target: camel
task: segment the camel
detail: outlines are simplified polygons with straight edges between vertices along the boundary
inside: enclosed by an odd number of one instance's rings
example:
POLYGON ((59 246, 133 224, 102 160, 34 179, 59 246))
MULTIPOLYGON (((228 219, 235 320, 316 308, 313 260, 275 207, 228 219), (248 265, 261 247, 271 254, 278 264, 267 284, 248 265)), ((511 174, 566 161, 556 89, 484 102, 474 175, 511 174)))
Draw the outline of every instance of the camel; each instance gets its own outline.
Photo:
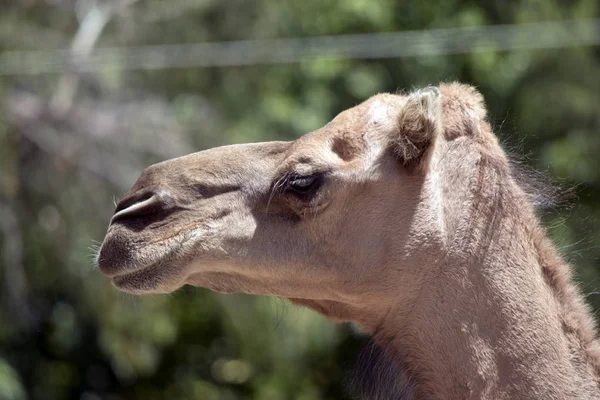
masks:
POLYGON ((223 293, 242 293, 277 296, 314 310, 335 321, 351 321, 361 326, 377 345, 376 358, 366 362, 363 396, 369 399, 600 399, 600 354, 592 317, 571 277, 570 268, 547 237, 534 210, 533 193, 521 182, 487 121, 483 96, 471 86, 454 82, 401 94, 379 94, 335 117, 329 124, 292 142, 271 142, 224 146, 161 162, 146 168, 134 186, 118 204, 98 256, 98 268, 118 289, 131 293, 169 293, 187 284, 223 293))

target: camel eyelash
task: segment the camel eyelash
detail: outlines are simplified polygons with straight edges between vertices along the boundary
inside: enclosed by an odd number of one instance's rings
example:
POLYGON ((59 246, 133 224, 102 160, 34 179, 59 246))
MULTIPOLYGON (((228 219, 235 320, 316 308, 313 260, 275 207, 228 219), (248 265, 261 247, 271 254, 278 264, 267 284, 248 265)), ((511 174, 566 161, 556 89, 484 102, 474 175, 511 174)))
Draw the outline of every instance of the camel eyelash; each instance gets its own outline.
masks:
POLYGON ((324 181, 324 173, 316 173, 308 175, 290 174, 286 177, 283 185, 282 186, 284 192, 291 194, 302 199, 308 199, 318 192, 324 181))

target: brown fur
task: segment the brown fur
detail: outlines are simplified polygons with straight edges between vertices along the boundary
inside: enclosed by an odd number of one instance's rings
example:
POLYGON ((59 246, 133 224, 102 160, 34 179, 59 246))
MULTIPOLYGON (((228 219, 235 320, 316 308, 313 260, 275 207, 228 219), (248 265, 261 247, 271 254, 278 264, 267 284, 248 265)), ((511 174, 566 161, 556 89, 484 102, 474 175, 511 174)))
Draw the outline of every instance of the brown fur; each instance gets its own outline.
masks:
POLYGON ((354 321, 363 327, 384 351, 382 360, 393 360, 398 381, 364 379, 367 398, 396 398, 408 392, 417 398, 528 399, 586 399, 599 397, 600 356, 594 325, 584 301, 572 282, 569 268, 549 242, 535 215, 530 190, 522 187, 488 123, 482 96, 473 88, 456 82, 403 95, 381 94, 341 114, 326 126, 291 143, 278 142, 222 147, 150 166, 119 205, 99 255, 99 267, 120 289, 134 293, 171 292, 186 283, 218 291, 274 295, 314 309, 336 321, 354 321))

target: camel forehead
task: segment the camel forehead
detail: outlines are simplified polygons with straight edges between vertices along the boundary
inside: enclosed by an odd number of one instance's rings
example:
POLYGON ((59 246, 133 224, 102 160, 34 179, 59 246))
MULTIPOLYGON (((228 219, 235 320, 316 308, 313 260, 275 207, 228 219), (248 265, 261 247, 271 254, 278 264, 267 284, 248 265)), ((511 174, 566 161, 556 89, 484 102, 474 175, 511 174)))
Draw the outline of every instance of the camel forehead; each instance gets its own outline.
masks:
POLYGON ((392 120, 398 112, 405 100, 403 96, 386 93, 375 95, 358 105, 343 111, 331 120, 327 125, 300 138, 296 142, 296 149, 300 146, 311 146, 336 137, 343 136, 362 136, 366 131, 368 127, 374 123, 381 124, 388 120, 392 120))
POLYGON ((376 95, 356 106, 342 112, 322 128, 309 133, 296 140, 288 153, 289 163, 315 164, 319 160, 327 162, 335 162, 341 158, 347 162, 367 150, 366 139, 366 134, 373 130, 379 131, 388 127, 394 126, 396 117, 405 101, 405 97, 385 93, 376 95))
POLYGON ((343 125, 349 122, 358 122, 366 125, 376 119, 383 119, 388 116, 390 116, 390 112, 394 111, 399 109, 403 102, 403 98, 402 96, 385 93, 375 95, 358 105, 342 112, 332 120, 331 124, 338 124, 343 125))

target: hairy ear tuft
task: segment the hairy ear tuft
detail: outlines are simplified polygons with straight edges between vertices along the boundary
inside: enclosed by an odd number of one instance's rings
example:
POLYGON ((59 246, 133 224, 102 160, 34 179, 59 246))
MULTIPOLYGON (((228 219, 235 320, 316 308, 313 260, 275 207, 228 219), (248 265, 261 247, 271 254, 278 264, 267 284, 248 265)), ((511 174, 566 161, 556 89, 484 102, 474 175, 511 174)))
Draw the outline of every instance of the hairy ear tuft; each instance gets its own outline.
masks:
POLYGON ((396 153, 405 165, 413 165, 418 164, 436 136, 440 133, 442 128, 441 107, 441 98, 440 91, 435 87, 431 86, 410 94, 399 116, 399 131, 393 143, 395 153, 396 153))
POLYGON ((465 135, 473 135, 478 133, 480 124, 484 122, 487 114, 483 97, 474 87, 456 82, 450 83, 442 83, 439 87, 443 97, 443 107, 444 134, 448 140, 465 135))

